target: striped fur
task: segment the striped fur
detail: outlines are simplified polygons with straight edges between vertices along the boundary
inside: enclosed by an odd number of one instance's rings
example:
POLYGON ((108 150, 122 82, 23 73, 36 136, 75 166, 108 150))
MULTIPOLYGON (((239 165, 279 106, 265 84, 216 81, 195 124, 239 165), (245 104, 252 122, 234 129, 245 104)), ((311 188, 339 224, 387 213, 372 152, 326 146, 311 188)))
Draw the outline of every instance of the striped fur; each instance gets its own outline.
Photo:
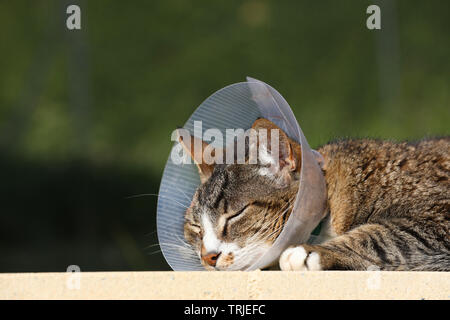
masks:
POLYGON ((364 270, 374 265, 382 270, 450 270, 450 138, 424 140, 416 143, 395 143, 386 141, 366 140, 344 140, 329 144, 319 149, 326 159, 325 174, 328 187, 328 197, 332 226, 338 236, 320 245, 312 246, 303 246, 308 253, 319 252, 322 269, 355 270, 364 270))
MULTIPOLYGON (((317 245, 300 244, 297 251, 291 249, 281 256, 280 265, 284 270, 365 270, 375 267, 382 270, 450 270, 450 138, 424 140, 416 143, 399 143, 366 139, 337 141, 317 149, 325 158, 323 168, 328 190, 329 228, 322 232, 335 237, 317 245)), ((234 248, 232 252, 225 253, 214 268, 204 265, 209 270, 232 270, 243 269, 250 264, 273 243, 289 216, 298 187, 299 168, 288 172, 281 170, 276 177, 261 173, 262 165, 215 165, 212 173, 198 189, 186 214, 185 238, 201 256, 202 248, 202 215, 207 214, 219 242, 234 248), (279 184, 281 174, 284 182, 279 184)), ((289 140, 297 164, 301 163, 299 147, 295 142, 289 140)))

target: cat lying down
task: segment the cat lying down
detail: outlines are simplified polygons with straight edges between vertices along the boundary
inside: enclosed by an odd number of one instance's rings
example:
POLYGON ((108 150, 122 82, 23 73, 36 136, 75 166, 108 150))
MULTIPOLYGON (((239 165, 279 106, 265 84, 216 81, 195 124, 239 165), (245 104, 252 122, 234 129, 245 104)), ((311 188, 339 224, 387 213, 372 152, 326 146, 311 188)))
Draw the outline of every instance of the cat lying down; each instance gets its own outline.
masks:
MULTIPOLYGON (((324 157, 321 166, 327 184, 328 202, 328 214, 322 222, 319 243, 314 245, 301 243, 285 250, 280 256, 279 263, 280 270, 367 270, 375 267, 381 270, 423 270, 450 271, 450 137, 436 139, 429 139, 414 143, 396 143, 388 141, 361 139, 340 140, 323 146, 316 150, 324 157)), ((277 168, 268 168, 266 164, 215 164, 197 163, 201 182, 185 215, 184 233, 186 240, 197 253, 202 264, 208 270, 244 270, 269 249, 281 231, 290 214, 298 190, 301 167, 301 147, 279 128, 268 120, 262 118, 255 121, 252 128, 256 130, 278 130, 279 140, 277 168)), ((194 153, 193 149, 185 147, 194 160, 203 156, 194 153)), ((203 150, 208 145, 203 141, 203 150)), ((270 155, 270 143, 267 147, 270 155)), ((247 151, 251 153, 251 144, 247 151)))

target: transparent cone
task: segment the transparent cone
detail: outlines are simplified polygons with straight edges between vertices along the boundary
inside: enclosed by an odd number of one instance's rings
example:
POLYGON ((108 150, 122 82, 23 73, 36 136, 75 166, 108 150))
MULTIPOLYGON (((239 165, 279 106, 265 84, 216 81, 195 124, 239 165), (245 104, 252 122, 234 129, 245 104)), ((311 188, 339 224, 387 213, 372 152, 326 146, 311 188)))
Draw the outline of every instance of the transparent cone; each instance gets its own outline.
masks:
MULTIPOLYGON (((291 245, 307 242, 312 231, 324 216, 326 212, 326 187, 324 178, 317 161, 318 154, 311 149, 291 109, 283 97, 272 87, 255 79, 247 78, 247 82, 233 84, 218 91, 205 100, 195 111, 183 127, 193 133, 200 130, 194 130, 194 123, 201 120, 202 132, 212 128, 219 129, 225 138, 225 130, 241 128, 245 130, 250 128, 255 120, 262 117, 271 121, 283 130, 291 138, 301 144, 302 152, 302 159, 300 183, 299 188, 292 212, 282 231, 270 249, 246 270, 252 270, 266 267, 275 263, 283 251, 291 245)), ((204 270, 196 253, 185 242, 183 229, 184 221, 184 213, 191 203, 192 197, 200 182, 195 164, 175 164, 170 157, 165 167, 160 187, 157 211, 157 228, 159 243, 164 257, 174 271, 204 270)), ((217 140, 212 143, 219 147, 223 146, 222 142, 217 140)))

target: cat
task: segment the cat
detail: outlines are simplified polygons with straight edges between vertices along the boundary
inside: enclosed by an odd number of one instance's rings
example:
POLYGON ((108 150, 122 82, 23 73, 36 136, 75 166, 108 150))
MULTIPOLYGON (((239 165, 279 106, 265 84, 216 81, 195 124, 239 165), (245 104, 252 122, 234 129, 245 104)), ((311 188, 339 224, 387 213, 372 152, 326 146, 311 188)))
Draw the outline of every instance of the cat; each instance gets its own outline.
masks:
MULTIPOLYGON (((279 269, 308 271, 329 270, 406 270, 450 271, 450 137, 424 139, 415 143, 404 142, 400 143, 369 139, 348 139, 332 142, 316 149, 324 157, 321 166, 327 187, 327 217, 323 220, 318 244, 298 244, 285 250, 279 258, 279 269)), ((197 254, 203 266, 208 270, 244 270, 269 249, 281 231, 289 216, 298 190, 301 167, 301 146, 268 119, 260 118, 255 121, 252 128, 256 130, 279 130, 279 160, 276 170, 267 171, 267 166, 259 162, 255 164, 210 164, 200 161, 202 154, 196 154, 184 140, 180 140, 197 165, 201 181, 185 214, 184 234, 186 240, 197 254)), ((190 137, 192 147, 196 138, 190 137)), ((208 144, 202 141, 203 150, 208 144)))

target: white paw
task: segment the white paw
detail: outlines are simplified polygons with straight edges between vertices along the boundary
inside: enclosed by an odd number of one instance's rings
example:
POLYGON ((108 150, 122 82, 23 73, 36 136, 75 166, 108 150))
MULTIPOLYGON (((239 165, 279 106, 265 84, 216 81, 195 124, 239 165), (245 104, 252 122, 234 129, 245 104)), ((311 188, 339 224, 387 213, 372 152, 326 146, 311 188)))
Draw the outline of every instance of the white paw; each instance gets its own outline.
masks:
POLYGON ((281 256, 279 260, 281 270, 286 271, 317 271, 322 270, 320 263, 320 255, 316 252, 312 252, 308 255, 306 251, 301 245, 297 247, 289 248, 284 251, 281 256))

